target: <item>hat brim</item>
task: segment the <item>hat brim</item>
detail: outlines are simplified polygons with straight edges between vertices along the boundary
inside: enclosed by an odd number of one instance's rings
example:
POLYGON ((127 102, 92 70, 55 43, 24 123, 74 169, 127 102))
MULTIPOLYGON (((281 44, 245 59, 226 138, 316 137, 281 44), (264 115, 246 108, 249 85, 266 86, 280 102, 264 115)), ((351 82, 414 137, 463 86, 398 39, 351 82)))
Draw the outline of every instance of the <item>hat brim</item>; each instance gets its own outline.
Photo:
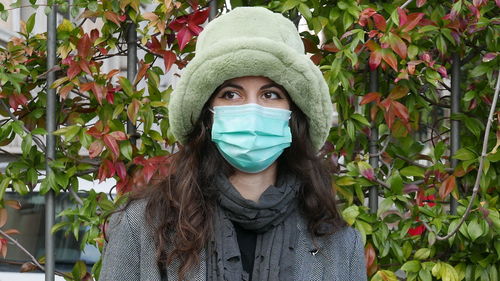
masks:
POLYGON ((199 116, 203 107, 216 89, 220 85, 225 81, 234 78, 248 76, 264 76, 284 87, 293 101, 304 113, 308 119, 310 130, 310 138, 314 147, 319 150, 326 139, 333 120, 333 109, 327 85, 320 71, 306 55, 300 54, 285 44, 265 38, 240 38, 232 40, 225 40, 213 45, 210 49, 196 55, 184 70, 172 94, 169 106, 169 117, 172 134, 182 143, 186 143, 187 138, 199 116))

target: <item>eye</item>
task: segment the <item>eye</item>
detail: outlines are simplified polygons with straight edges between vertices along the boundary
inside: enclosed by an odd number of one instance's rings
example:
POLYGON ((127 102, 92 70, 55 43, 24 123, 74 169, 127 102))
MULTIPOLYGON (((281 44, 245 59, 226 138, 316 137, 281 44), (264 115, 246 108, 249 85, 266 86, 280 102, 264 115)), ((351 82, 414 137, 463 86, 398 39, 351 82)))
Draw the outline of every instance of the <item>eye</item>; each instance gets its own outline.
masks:
POLYGON ((263 92, 262 97, 265 99, 269 99, 273 100, 278 99, 282 99, 282 97, 279 93, 272 91, 268 91, 264 93, 263 92))
POLYGON ((221 93, 219 97, 227 100, 231 100, 238 99, 240 97, 239 93, 238 93, 234 91, 223 91, 225 92, 221 93))

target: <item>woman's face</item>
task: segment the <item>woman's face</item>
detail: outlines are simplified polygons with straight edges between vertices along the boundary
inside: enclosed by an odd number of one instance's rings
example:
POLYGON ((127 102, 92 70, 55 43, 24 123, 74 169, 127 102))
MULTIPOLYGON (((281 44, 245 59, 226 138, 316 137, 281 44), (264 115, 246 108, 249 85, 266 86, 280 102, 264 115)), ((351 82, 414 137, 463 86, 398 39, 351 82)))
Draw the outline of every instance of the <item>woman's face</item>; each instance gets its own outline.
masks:
POLYGON ((260 76, 246 76, 228 80, 221 85, 212 100, 211 107, 218 106, 243 105, 251 103, 260 105, 266 107, 285 109, 289 110, 290 106, 289 97, 283 88, 268 78, 260 76))

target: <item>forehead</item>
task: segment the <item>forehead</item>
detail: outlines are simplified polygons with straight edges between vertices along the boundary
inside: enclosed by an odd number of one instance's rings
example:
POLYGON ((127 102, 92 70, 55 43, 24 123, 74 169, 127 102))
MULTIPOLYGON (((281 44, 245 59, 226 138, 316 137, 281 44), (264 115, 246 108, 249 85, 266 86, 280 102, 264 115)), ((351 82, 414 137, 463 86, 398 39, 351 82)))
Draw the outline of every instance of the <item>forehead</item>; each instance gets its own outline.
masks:
POLYGON ((243 77, 238 77, 227 80, 222 83, 220 87, 223 87, 229 84, 244 85, 242 86, 248 85, 246 86, 259 85, 275 84, 278 86, 274 81, 266 77, 262 76, 245 76, 243 77))

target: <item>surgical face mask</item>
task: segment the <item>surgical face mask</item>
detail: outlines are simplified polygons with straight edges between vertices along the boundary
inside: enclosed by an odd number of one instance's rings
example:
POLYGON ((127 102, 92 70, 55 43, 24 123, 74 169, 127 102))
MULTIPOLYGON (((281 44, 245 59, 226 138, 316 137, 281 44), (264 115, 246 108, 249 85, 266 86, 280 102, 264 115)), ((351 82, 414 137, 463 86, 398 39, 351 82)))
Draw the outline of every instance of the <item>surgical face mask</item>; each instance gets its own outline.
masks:
POLYGON ((223 157, 233 166, 241 171, 249 173, 257 173, 263 171, 273 163, 282 153, 284 149, 290 146, 292 138, 289 123, 291 111, 282 109, 265 107, 255 104, 244 104, 246 105, 228 106, 215 106, 213 110, 214 118, 212 129, 212 140, 216 145, 223 157))

